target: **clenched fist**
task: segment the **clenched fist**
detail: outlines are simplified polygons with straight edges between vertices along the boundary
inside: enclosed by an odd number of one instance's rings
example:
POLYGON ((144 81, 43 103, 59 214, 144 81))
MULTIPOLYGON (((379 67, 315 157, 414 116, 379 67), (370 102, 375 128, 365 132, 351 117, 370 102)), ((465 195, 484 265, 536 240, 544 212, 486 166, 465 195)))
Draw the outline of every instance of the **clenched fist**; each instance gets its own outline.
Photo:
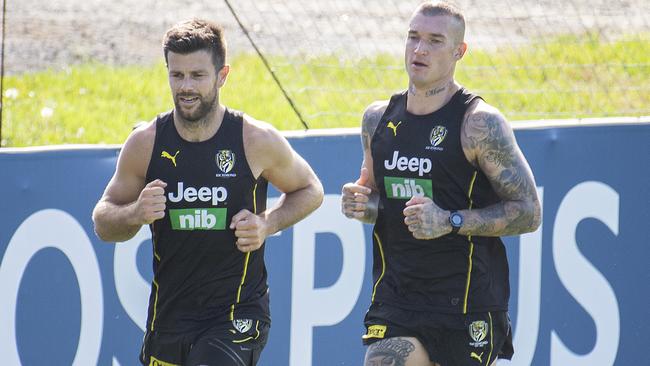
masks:
POLYGON ((354 218, 369 223, 375 220, 377 213, 377 196, 372 194, 372 190, 369 186, 369 173, 367 168, 362 168, 359 179, 353 183, 346 183, 342 189, 341 205, 342 213, 349 218, 354 218))
POLYGON ((135 215, 138 219, 140 224, 150 224, 156 220, 163 218, 165 216, 166 198, 164 189, 167 184, 160 179, 156 179, 148 184, 144 187, 135 203, 135 215))
POLYGON ((235 230, 235 235, 237 238, 236 244, 239 250, 246 253, 259 249, 267 237, 267 227, 265 219, 245 209, 243 209, 233 216, 229 228, 235 230))
POLYGON ((439 207, 428 197, 415 196, 406 202, 406 208, 402 211, 405 217, 404 222, 415 239, 434 239, 447 234, 452 230, 448 220, 449 215, 449 211, 443 210, 439 207))

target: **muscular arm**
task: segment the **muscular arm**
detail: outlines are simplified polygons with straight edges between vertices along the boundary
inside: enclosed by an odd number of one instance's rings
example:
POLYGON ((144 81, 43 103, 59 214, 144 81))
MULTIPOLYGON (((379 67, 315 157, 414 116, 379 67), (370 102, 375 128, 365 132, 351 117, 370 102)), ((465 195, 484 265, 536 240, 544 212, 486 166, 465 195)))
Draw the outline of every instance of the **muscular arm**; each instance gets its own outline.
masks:
POLYGON ((371 143, 372 137, 379 123, 379 122, 387 107, 388 103, 387 101, 378 101, 369 105, 366 109, 362 118, 361 135, 364 156, 364 160, 369 157, 371 157, 371 143))
POLYGON ((373 165, 373 161, 371 153, 371 140, 379 122, 387 107, 387 101, 381 101, 370 104, 365 111, 362 119, 361 136, 363 151, 363 160, 359 179, 353 183, 347 183, 342 190, 342 210, 345 215, 350 218, 355 218, 365 223, 374 223, 377 217, 379 196, 374 178, 373 165))
POLYGON ((513 131, 503 116, 495 109, 480 100, 477 106, 469 111, 463 125, 461 140, 467 158, 484 173, 502 202, 484 208, 460 211, 466 219, 459 233, 465 235, 498 236, 516 235, 536 230, 541 222, 541 209, 532 172, 515 139, 513 131))
POLYGON ((320 206, 323 198, 323 186, 307 162, 296 152, 292 148, 284 137, 273 127, 253 120, 247 127, 247 156, 255 173, 257 172, 283 193, 275 205, 259 215, 264 219, 263 237, 271 235, 300 221, 320 206))
MULTIPOLYGON (((149 223, 160 216, 159 208, 154 212, 143 212, 143 206, 138 204, 138 200, 145 186, 145 174, 153 146, 153 134, 155 130, 151 130, 152 126, 140 128, 133 132, 126 141, 120 153, 115 173, 109 182, 101 198, 94 208, 92 216, 96 233, 99 238, 108 242, 118 242, 125 241, 133 237, 144 223, 149 223)), ((152 201, 160 200, 160 198, 147 197, 152 201)))
POLYGON ((269 228, 267 235, 273 234, 298 222, 315 210, 322 204, 324 194, 322 184, 306 161, 291 148, 284 138, 280 138, 278 142, 281 151, 275 157, 277 163, 269 169, 265 170, 262 175, 272 184, 283 193, 275 206, 266 211, 265 216, 269 228))

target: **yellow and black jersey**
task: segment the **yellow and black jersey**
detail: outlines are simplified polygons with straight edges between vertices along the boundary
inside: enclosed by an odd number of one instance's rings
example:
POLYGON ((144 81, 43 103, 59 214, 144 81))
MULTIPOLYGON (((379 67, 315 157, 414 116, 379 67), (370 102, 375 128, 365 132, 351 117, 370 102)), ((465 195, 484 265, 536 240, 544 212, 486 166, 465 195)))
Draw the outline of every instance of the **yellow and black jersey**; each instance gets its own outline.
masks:
POLYGON ((147 182, 159 179, 167 183, 165 194, 167 199, 165 217, 151 224, 153 248, 153 269, 154 275, 149 303, 147 330, 176 331, 192 330, 206 321, 252 318, 269 322, 267 275, 264 262, 264 245, 258 250, 247 254, 237 250, 235 232, 229 228, 232 217, 243 208, 255 213, 264 212, 267 195, 267 183, 263 178, 255 179, 247 162, 242 139, 243 113, 226 109, 222 124, 214 136, 204 142, 189 142, 183 139, 175 128, 171 112, 159 116, 156 121, 156 137, 146 177, 147 182))
POLYGON ((406 111, 407 93, 403 92, 393 96, 374 133, 371 146, 374 174, 380 197, 379 211, 373 234, 374 254, 372 301, 388 303, 405 309, 449 313, 507 310, 509 294, 508 265, 504 246, 500 238, 455 235, 451 234, 432 240, 419 240, 414 238, 404 222, 403 210, 408 199, 415 195, 430 197, 440 208, 447 210, 476 209, 488 206, 500 201, 484 174, 468 162, 463 152, 460 139, 462 121, 469 104, 478 97, 461 88, 447 104, 431 114, 415 115, 406 111))

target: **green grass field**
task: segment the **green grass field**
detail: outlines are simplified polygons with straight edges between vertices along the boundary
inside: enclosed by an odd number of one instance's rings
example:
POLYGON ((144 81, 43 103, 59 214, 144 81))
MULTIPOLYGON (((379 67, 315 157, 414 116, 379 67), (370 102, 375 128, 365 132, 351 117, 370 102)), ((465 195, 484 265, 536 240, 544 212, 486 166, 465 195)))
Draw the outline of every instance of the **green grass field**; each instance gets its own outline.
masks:
MULTIPOLYGON (((647 83, 650 78, 650 44, 647 37, 637 36, 612 43, 602 42, 595 38, 562 37, 553 42, 514 49, 491 51, 470 50, 457 69, 457 78, 462 84, 484 96, 487 101, 501 109, 510 120, 647 115, 650 110, 650 94, 647 83)), ((122 143, 136 122, 153 118, 158 113, 172 108, 164 65, 160 63, 150 67, 140 66, 115 67, 98 64, 76 65, 64 71, 55 70, 8 76, 5 81, 2 139, 2 147, 89 143, 122 143)), ((357 127, 364 107, 374 100, 388 98, 392 92, 405 88, 407 83, 401 59, 382 55, 367 60, 346 60, 331 56, 294 60, 278 57, 271 57, 271 63, 311 128, 357 127)), ((271 123, 281 130, 303 129, 301 124, 256 55, 237 55, 229 61, 232 67, 228 82, 220 94, 224 104, 271 123)))

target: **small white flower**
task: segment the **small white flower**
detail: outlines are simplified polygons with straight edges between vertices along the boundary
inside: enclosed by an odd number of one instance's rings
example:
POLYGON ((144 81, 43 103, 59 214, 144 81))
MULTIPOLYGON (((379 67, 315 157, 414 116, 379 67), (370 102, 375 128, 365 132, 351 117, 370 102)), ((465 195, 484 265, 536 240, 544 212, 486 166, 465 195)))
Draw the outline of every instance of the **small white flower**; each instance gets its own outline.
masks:
POLYGON ((53 115, 54 111, 52 108, 48 107, 44 107, 41 111, 41 116, 44 118, 49 118, 53 115))
POLYGON ((80 138, 84 135, 85 131, 84 127, 79 127, 76 133, 76 138, 80 138))
POLYGON ((19 91, 15 88, 10 88, 5 91, 5 97, 11 99, 15 99, 18 97, 19 93, 19 91))

